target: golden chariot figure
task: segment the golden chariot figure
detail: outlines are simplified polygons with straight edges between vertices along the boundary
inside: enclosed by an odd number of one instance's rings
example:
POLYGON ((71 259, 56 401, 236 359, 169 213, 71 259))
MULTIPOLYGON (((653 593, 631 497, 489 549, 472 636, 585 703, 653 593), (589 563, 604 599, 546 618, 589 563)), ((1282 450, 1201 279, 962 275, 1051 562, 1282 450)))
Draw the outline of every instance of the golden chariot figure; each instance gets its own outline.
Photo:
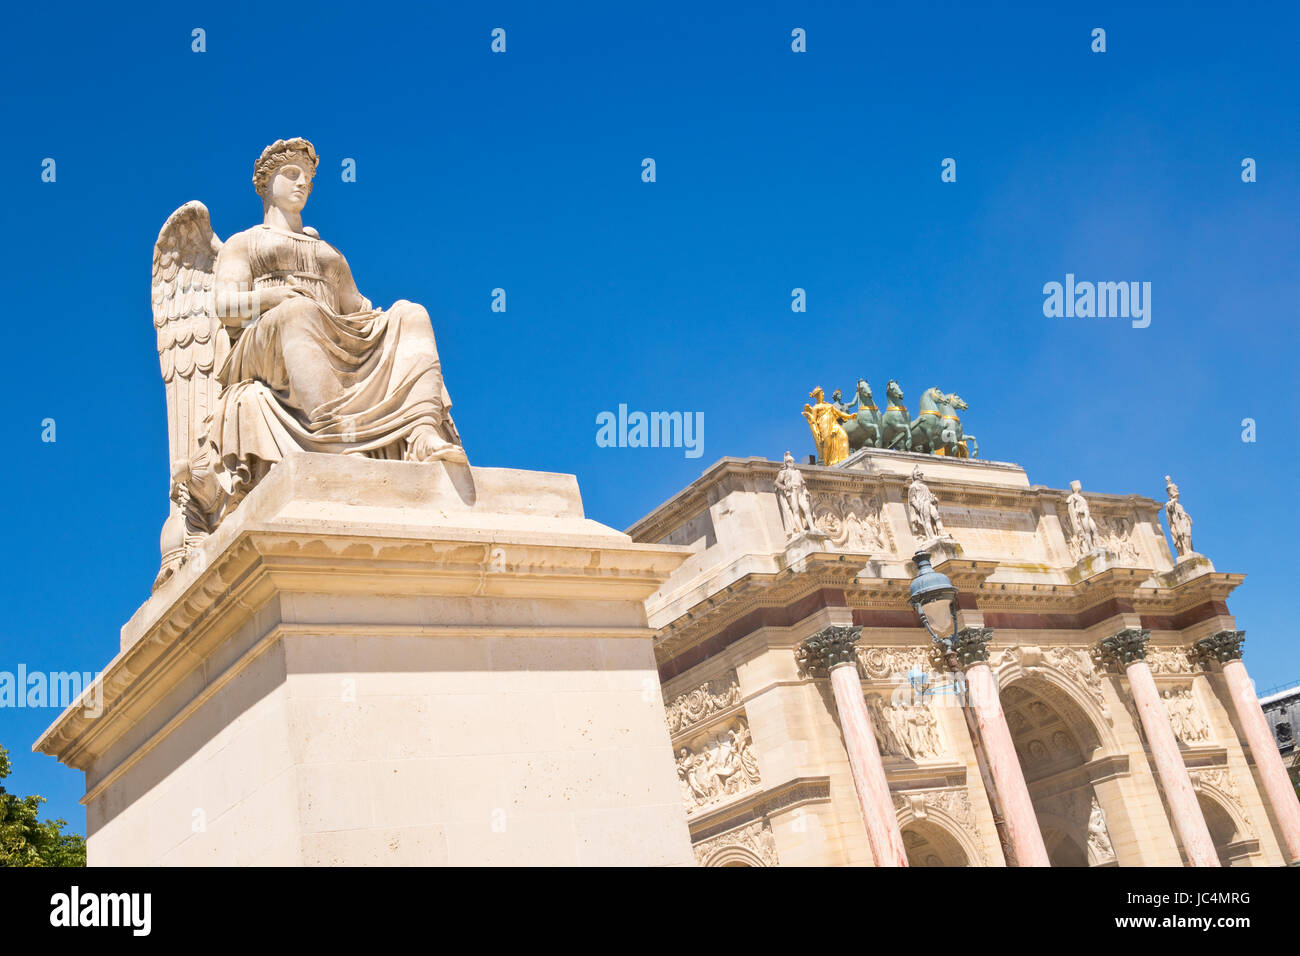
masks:
POLYGON ((802 414, 810 426, 820 465, 835 465, 849 457, 849 440, 841 422, 853 420, 855 416, 847 413, 825 400, 823 388, 818 385, 809 395, 815 402, 811 405, 806 403, 802 414))

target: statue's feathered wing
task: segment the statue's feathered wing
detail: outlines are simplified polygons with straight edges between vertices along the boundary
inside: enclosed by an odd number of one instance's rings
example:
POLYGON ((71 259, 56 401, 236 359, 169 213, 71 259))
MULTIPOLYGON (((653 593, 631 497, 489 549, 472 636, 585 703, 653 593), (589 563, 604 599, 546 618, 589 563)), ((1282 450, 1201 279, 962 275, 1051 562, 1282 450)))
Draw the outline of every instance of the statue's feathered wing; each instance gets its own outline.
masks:
POLYGON ((164 223, 154 248, 152 284, 152 308, 161 371, 165 386, 168 423, 171 509, 162 534, 163 561, 155 589, 183 562, 194 537, 209 530, 200 512, 191 507, 192 465, 199 453, 198 443, 216 401, 220 387, 215 375, 230 348, 230 340, 217 316, 214 293, 216 259, 222 243, 212 230, 207 207, 193 200, 176 210, 164 223))
POLYGON ((229 348, 229 339, 217 317, 213 292, 216 258, 222 243, 212 230, 208 210, 202 203, 191 200, 171 214, 163 225, 154 248, 152 286, 153 320, 157 335, 157 348, 165 387, 169 429, 169 453, 174 495, 177 479, 184 481, 183 475, 194 452, 202 424, 211 412, 220 387, 214 377, 229 348))

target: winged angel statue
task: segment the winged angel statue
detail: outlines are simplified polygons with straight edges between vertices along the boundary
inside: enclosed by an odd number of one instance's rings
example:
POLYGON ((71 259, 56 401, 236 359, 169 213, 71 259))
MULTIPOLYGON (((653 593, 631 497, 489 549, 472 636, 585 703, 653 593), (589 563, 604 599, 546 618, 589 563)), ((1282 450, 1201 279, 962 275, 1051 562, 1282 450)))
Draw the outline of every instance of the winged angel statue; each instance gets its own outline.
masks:
POLYGON ((298 137, 269 145, 255 163, 253 182, 263 202, 264 222, 222 241, 214 234, 206 206, 189 201, 166 219, 154 248, 152 302, 160 364, 166 390, 171 474, 171 511, 162 533, 163 561, 155 589, 184 562, 197 542, 216 528, 285 454, 302 451, 424 462, 467 461, 450 410, 429 315, 422 306, 401 299, 384 311, 359 294, 345 257, 301 220, 318 162, 312 143, 298 137))

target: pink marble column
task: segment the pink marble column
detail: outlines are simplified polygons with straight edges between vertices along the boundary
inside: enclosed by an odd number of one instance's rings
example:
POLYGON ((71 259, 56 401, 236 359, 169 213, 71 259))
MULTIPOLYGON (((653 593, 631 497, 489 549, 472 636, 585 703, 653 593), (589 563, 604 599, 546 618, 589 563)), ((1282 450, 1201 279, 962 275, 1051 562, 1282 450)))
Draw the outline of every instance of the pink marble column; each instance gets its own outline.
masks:
POLYGON ((865 701, 863 688, 857 672, 856 643, 860 628, 832 626, 824 629, 803 643, 796 652, 803 667, 813 673, 828 671, 844 743, 870 846, 877 866, 907 867, 908 861, 877 742, 865 701))
POLYGON ((1197 867, 1219 867, 1220 863, 1201 809, 1150 669, 1145 660, 1149 630, 1127 629, 1101 642, 1103 653, 1124 669, 1129 682, 1130 690, 1178 832, 1190 864, 1197 867))
POLYGON ((1243 662, 1241 646, 1244 641, 1245 631, 1222 631, 1197 643, 1197 648, 1203 659, 1216 660, 1220 663, 1236 714, 1283 838, 1284 848, 1291 863, 1300 863, 1300 804, 1243 662))
POLYGON ((975 716, 990 774, 994 781, 1008 837, 1018 866, 1027 867, 1051 866, 1028 788, 1000 702, 996 679, 987 662, 987 644, 992 634, 992 628, 965 628, 953 638, 952 647, 965 671, 967 698, 975 716))
POLYGON ((857 673, 856 663, 841 663, 830 669, 830 677, 844 741, 860 806, 877 866, 908 866, 907 857, 876 738, 865 703, 863 688, 857 673))

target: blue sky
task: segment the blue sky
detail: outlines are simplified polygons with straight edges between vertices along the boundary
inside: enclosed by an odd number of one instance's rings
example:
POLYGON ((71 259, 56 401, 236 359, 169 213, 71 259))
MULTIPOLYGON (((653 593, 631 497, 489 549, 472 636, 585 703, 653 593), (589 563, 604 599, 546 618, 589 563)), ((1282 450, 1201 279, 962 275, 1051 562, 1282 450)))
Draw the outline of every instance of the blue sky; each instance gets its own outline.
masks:
MULTIPOLYGON (((1164 498, 1163 474, 1173 473, 1195 523, 1195 543, 1220 569, 1249 575, 1229 604, 1248 636, 1246 663, 1261 688, 1299 676, 1289 553, 1298 534, 1294 488, 1300 168, 1295 6, 1071 5, 1059 12, 1025 6, 794 4, 646 4, 615 11, 602 5, 292 4, 146 6, 23 5, 11 11, 0 51, 4 223, 0 244, 10 363, 3 380, 3 518, 9 538, 0 670, 98 670, 116 652, 119 627, 147 596, 156 569, 168 478, 164 401, 149 310, 150 252, 162 220, 187 199, 202 199, 222 237, 261 221, 251 164, 267 142, 299 134, 314 140, 322 162, 305 220, 346 253, 362 292, 378 304, 409 297, 430 310, 460 431, 474 464, 576 473, 591 517, 624 528, 721 458, 812 450, 800 409, 810 388, 900 379, 911 400, 932 384, 963 394, 984 457, 1020 462, 1034 483, 1164 498), (1152 323, 1043 317, 1042 285, 1070 272, 1082 279, 1152 282, 1152 323), (680 449, 598 448, 595 417, 618 408, 704 412, 704 456, 688 460, 680 449), (507 29, 507 53, 489 52, 492 28, 507 29), (790 312, 792 288, 807 289, 807 314, 790 312), (957 183, 940 183, 942 158, 957 159, 957 183), (207 53, 190 52, 192 28, 207 30, 207 53), (507 289, 507 313, 489 311, 494 287, 507 289), (1107 29, 1107 52, 1090 52, 1092 28, 1107 29), (1242 158, 1257 160, 1258 182, 1241 182, 1242 158), (656 159, 657 183, 641 182, 642 158, 656 159), (807 53, 790 51, 793 28, 807 30, 807 53), (357 182, 340 181, 343 158, 357 160, 357 182), (44 418, 57 420, 57 442, 40 442, 44 418), (41 182, 43 158, 56 159, 57 182, 41 182), (1244 417, 1257 420, 1257 442, 1241 441, 1244 417)), ((81 776, 28 749, 55 711, 0 710, 0 740, 14 756, 13 788, 49 797, 48 811, 82 828, 81 776)))

